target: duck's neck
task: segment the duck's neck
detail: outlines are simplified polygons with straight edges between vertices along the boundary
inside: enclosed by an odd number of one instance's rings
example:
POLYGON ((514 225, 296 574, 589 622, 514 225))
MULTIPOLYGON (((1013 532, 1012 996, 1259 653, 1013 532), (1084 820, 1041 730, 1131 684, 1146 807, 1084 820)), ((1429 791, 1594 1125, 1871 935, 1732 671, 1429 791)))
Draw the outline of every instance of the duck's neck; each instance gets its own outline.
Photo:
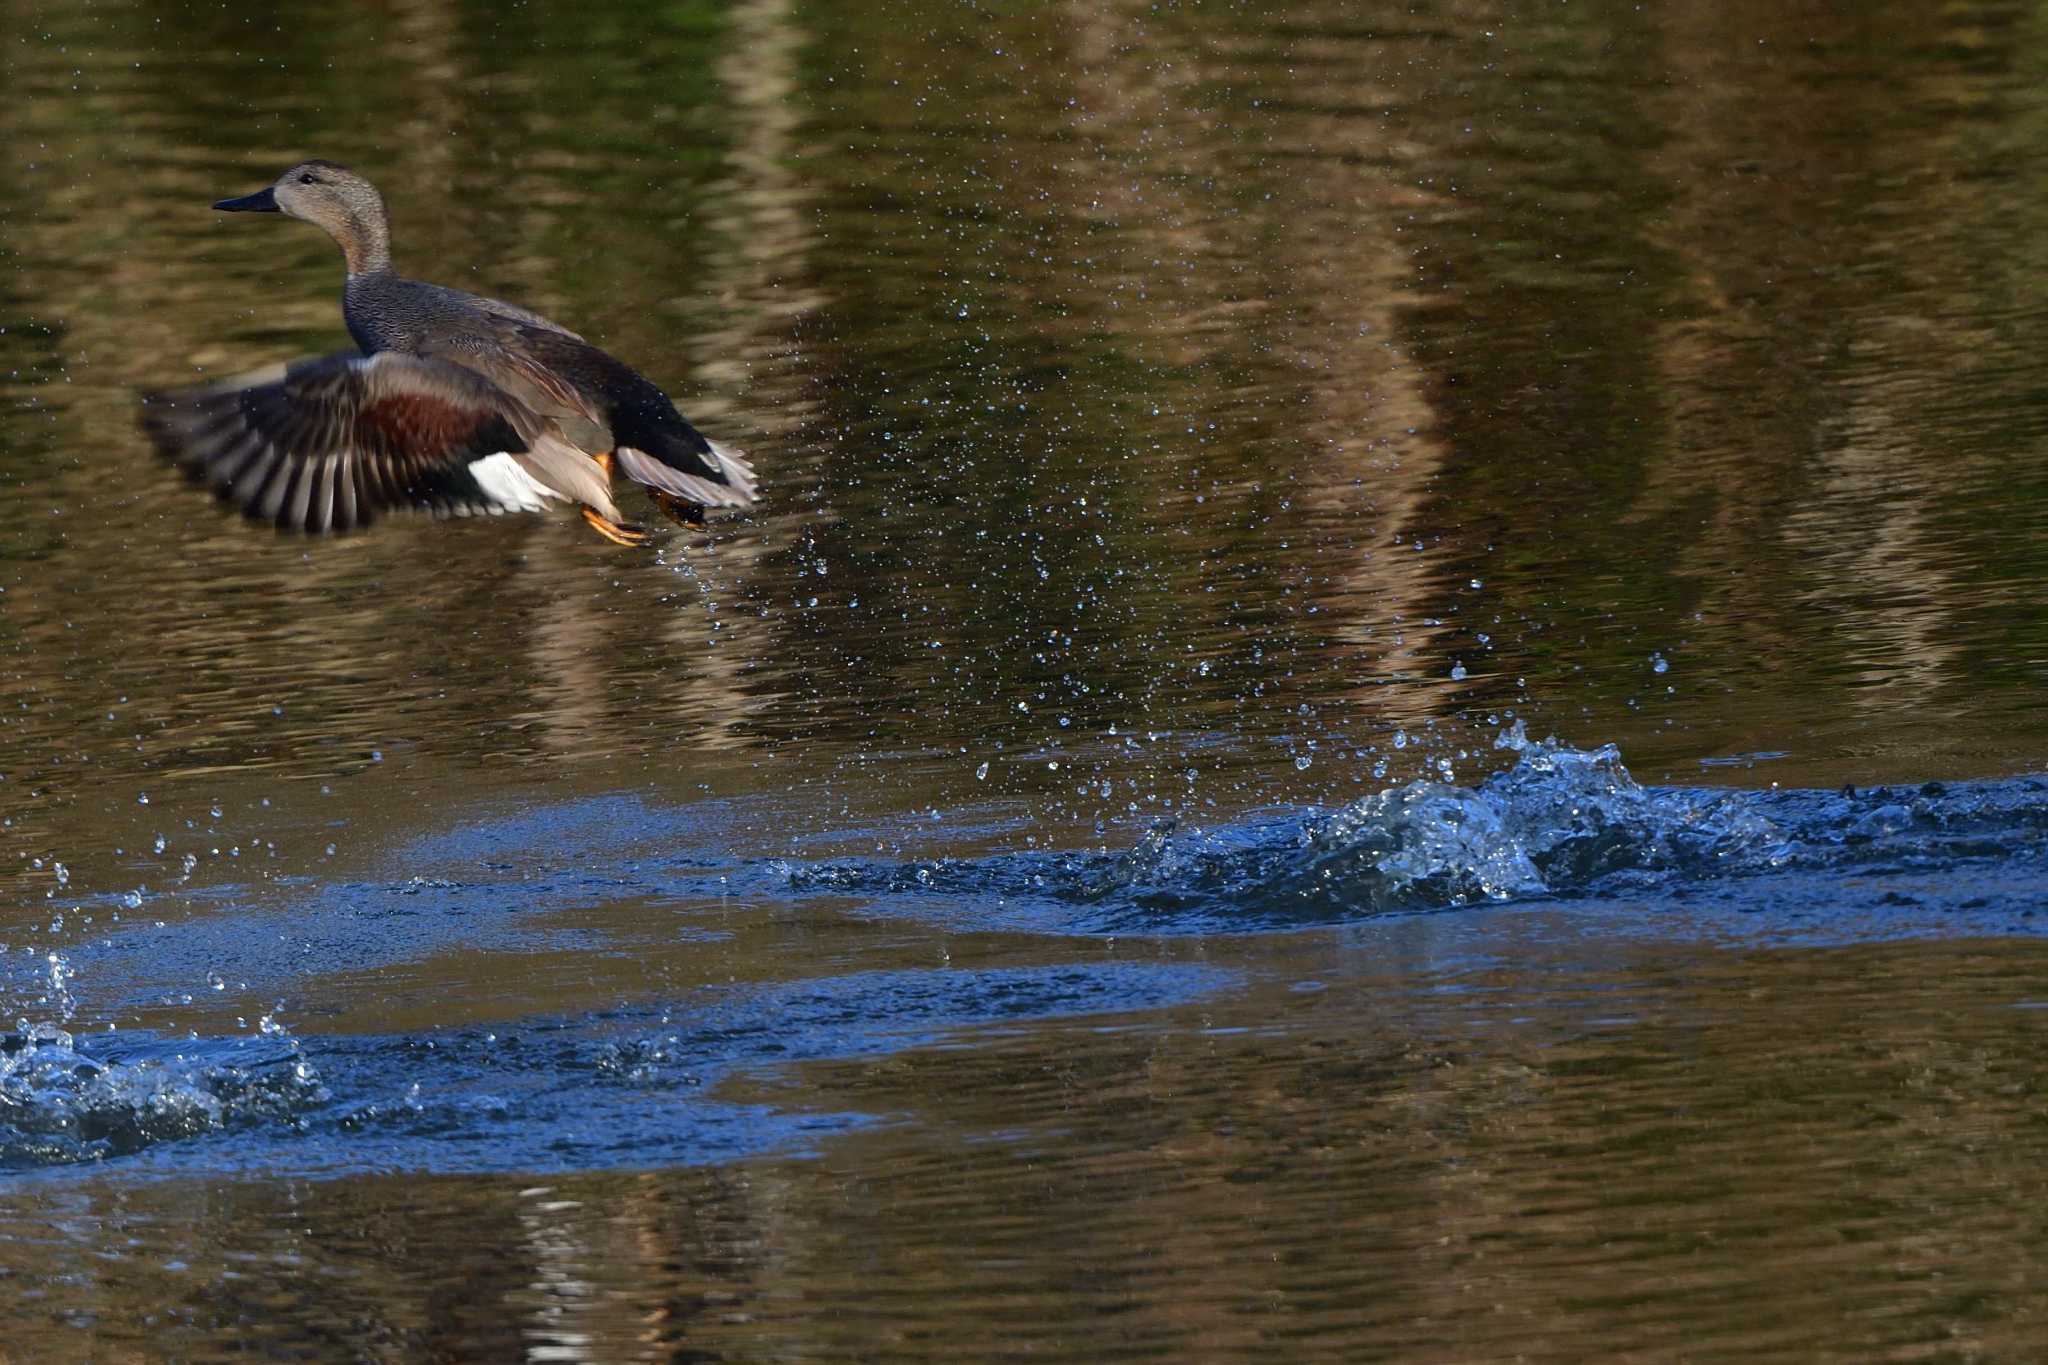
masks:
POLYGON ((347 273, 352 278, 391 270, 389 230, 385 216, 380 212, 368 215, 351 215, 336 239, 345 256, 347 273))

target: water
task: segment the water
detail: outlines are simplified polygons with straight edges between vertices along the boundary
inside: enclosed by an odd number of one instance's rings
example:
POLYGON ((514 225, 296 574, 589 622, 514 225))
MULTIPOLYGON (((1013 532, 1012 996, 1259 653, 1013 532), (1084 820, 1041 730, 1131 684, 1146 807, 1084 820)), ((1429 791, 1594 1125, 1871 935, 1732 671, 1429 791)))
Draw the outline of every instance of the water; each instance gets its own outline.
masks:
POLYGON ((2040 7, 1222 4, 493 6, 411 0, 379 7, 19 7, 3 54, 0 279, 0 1355, 192 1359, 1382 1358, 2033 1355, 2047 1245, 2038 1223, 2048 746, 2041 375, 2048 206, 2032 188, 2048 116, 2040 7), (334 543, 282 540, 229 519, 154 463, 133 419, 136 389, 340 346, 338 259, 311 228, 206 211, 309 154, 353 162, 387 193, 401 267, 539 307, 639 364, 765 473, 763 507, 632 555, 562 519, 390 525, 334 543))

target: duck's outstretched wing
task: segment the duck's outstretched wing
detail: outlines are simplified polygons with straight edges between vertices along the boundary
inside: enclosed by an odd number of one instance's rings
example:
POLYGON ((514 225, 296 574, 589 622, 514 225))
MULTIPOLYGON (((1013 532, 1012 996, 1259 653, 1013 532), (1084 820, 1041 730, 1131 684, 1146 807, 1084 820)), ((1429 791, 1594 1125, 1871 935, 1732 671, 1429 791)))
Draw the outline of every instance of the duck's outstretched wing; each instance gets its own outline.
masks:
MULTIPOLYGON (((216 385, 145 395, 142 422, 161 452, 251 516, 291 531, 343 531, 366 525, 387 509, 414 508, 442 516, 539 509, 551 499, 589 500, 583 487, 562 488, 535 475, 592 463, 563 445, 544 420, 481 375, 448 361, 391 353, 343 353, 280 365, 216 385)), ((598 481, 600 511, 611 506, 598 481)))

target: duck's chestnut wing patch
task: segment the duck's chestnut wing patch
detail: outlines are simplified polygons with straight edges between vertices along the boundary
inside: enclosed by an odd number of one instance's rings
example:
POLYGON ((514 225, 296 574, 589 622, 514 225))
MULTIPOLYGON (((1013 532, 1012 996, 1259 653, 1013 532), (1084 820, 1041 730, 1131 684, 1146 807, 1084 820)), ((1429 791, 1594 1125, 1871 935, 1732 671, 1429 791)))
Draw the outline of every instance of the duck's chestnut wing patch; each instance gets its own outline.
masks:
POLYGON ((365 525, 386 509, 414 508, 442 516, 533 509, 552 493, 530 478, 513 478, 511 454, 525 452, 541 425, 531 412, 484 378, 448 361, 384 353, 372 356, 346 353, 277 367, 213 386, 147 396, 143 421, 159 450, 250 516, 292 531, 344 531, 365 525))

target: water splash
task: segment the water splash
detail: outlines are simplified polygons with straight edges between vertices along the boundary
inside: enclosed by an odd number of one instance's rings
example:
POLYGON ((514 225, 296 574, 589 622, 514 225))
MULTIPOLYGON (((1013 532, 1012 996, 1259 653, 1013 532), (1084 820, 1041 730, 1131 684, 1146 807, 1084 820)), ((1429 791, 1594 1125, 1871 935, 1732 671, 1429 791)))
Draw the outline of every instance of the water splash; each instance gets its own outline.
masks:
POLYGON ((678 935, 722 935, 734 913, 787 910, 915 919, 972 932, 1174 936, 1270 932, 1386 920, 1389 952, 1414 938, 1486 952, 1501 922, 1474 907, 1561 908, 1608 939, 1617 932, 1676 933, 1682 919, 1739 942, 2044 930, 2038 889, 2048 877, 2048 782, 2032 778, 1899 789, 1812 791, 1644 788, 1612 749, 1532 741, 1516 726, 1498 740, 1511 765, 1471 787, 1442 776, 1389 788, 1341 807, 1267 810, 1210 826, 1160 823, 1124 849, 1048 850, 1030 821, 980 825, 971 838, 1024 838, 1026 849, 947 858, 778 859, 723 851, 740 822, 717 802, 657 810, 619 797, 529 808, 419 842, 385 880, 312 886, 298 905, 234 908, 232 889, 210 888, 210 910, 175 927, 129 926, 11 955, 0 976, 37 1022, 0 1040, 0 1169, 129 1159, 129 1169, 552 1169, 698 1161, 803 1146, 815 1132, 872 1118, 720 1102, 712 1091, 731 1072, 891 1051, 1018 1015, 1049 1017, 1161 1008, 1216 988, 1215 976, 1189 964, 1121 962, 978 971, 939 968, 706 991, 636 1009, 399 1037, 318 1035, 301 1048, 273 1019, 246 1035, 165 1040, 143 1032, 73 1033, 74 963, 107 1011, 155 1004, 169 981, 284 993, 313 960, 332 974, 454 951, 588 950, 600 928, 551 918, 567 898, 601 897, 670 908, 678 935), (1417 937, 1395 922, 1418 914, 1446 917, 1417 937))
POLYGON ((2048 816, 2047 788, 2031 780, 1895 791, 1785 792, 1643 787, 1627 771, 1613 745, 1579 750, 1554 739, 1531 741, 1519 721, 1495 740, 1516 761, 1474 787, 1423 779, 1379 792, 1340 808, 1278 811, 1207 829, 1172 820, 1153 827, 1122 853, 1008 853, 979 858, 899 862, 776 863, 771 866, 792 892, 888 899, 937 896, 978 899, 982 911, 1073 932, 1203 933, 1257 930, 1375 915, 1435 912, 1478 904, 1651 893, 1785 871, 1942 867, 1964 859, 2036 854, 2048 816))
POLYGON ((231 1129, 288 1124, 329 1097, 317 1074, 301 1056, 297 1040, 279 1026, 266 1027, 257 1037, 171 1044, 143 1032, 79 1037, 55 1024, 25 1024, 0 1039, 0 1170, 70 1165, 135 1154, 159 1144, 231 1129))
POLYGON ((1288 890, 1368 909, 1450 906, 1569 892, 1623 871, 1696 873, 1770 865, 1788 855, 1784 832, 1757 811, 1746 794, 1674 790, 1650 792, 1630 777, 1612 744, 1587 752, 1550 741, 1530 742, 1519 720, 1496 740, 1496 747, 1516 753, 1515 765, 1472 788, 1425 780, 1380 793, 1307 823, 1301 856, 1282 875, 1288 890))

